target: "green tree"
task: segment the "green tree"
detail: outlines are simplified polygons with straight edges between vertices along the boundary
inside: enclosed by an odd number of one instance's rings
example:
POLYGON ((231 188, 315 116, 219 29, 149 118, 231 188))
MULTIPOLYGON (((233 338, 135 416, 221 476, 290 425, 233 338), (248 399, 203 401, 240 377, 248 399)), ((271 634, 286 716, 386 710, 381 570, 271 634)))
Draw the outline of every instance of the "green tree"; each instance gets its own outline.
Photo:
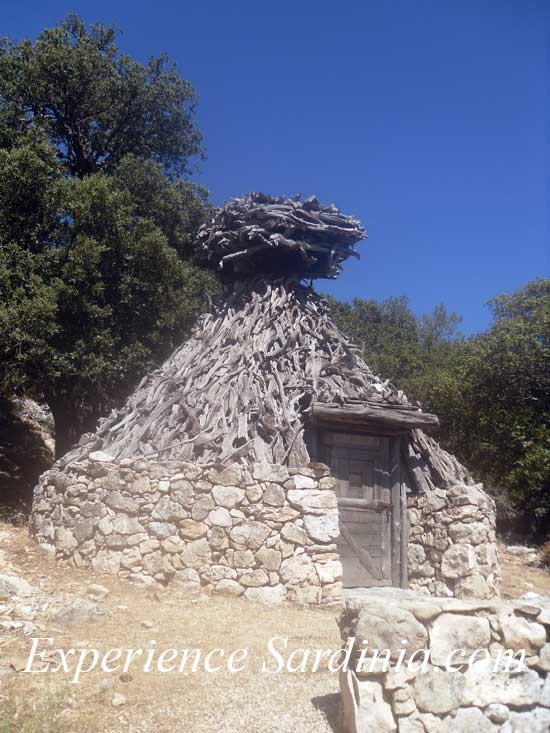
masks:
POLYGON ((87 27, 77 15, 71 14, 59 26, 44 30, 34 43, 28 39, 18 43, 4 38, 0 51, 0 138, 8 144, 17 144, 20 134, 30 127, 43 126, 70 174, 82 177, 101 170, 112 171, 127 154, 160 162, 165 170, 175 175, 188 172, 188 158, 201 153, 201 136, 193 121, 195 94, 191 83, 181 77, 165 55, 151 58, 145 66, 118 52, 115 29, 99 23, 87 27))
POLYGON ((217 288, 214 277, 192 264, 192 242, 207 208, 206 193, 177 175, 189 169, 189 157, 200 152, 200 136, 192 121, 193 90, 163 58, 143 66, 118 53, 114 31, 99 24, 88 28, 74 15, 58 27, 44 31, 34 43, 4 41, 0 58, 0 389, 8 395, 14 391, 42 395, 55 415, 57 455, 63 454, 82 432, 93 429, 98 417, 122 401, 137 380, 169 354, 186 334, 204 304, 204 297, 217 288))
POLYGON ((493 314, 493 322, 488 330, 467 340, 433 382, 428 400, 430 407, 443 416, 442 439, 487 483, 503 509, 521 510, 529 515, 533 533, 547 536, 550 513, 550 278, 541 278, 510 294, 499 295, 488 302, 493 314))
POLYGON ((453 313, 449 314, 444 305, 437 305, 431 315, 423 315, 418 318, 412 313, 408 300, 405 296, 389 298, 379 303, 373 300, 354 299, 351 304, 328 298, 332 314, 340 328, 360 347, 364 359, 375 372, 389 379, 412 398, 422 400, 424 396, 424 383, 435 366, 439 366, 450 358, 455 341, 461 337, 458 328, 461 318, 453 313))

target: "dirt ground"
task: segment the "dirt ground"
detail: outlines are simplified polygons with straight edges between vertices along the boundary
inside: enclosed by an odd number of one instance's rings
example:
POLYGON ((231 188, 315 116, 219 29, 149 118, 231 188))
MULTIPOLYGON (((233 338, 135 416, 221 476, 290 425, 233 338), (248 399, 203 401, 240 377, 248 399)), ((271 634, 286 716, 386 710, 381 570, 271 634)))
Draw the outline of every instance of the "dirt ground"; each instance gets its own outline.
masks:
MULTIPOLYGON (((231 673, 226 669, 212 674, 204 671, 176 673, 144 672, 142 666, 132 666, 128 674, 110 675, 97 670, 83 675, 79 684, 69 684, 70 676, 62 672, 51 674, 16 674, 0 683, 0 732, 98 731, 219 732, 293 731, 322 733, 338 730, 338 676, 326 670, 276 674, 260 673, 263 660, 271 670, 277 663, 266 647, 273 636, 289 637, 286 651, 277 643, 286 659, 295 648, 339 649, 340 641, 336 621, 337 610, 312 610, 287 606, 269 607, 236 599, 208 597, 190 598, 170 589, 151 590, 105 576, 100 577, 54 564, 36 551, 24 528, 0 531, 0 574, 7 569, 2 567, 2 550, 12 566, 8 569, 48 593, 84 597, 89 583, 100 583, 111 590, 101 605, 108 613, 103 617, 84 623, 58 625, 40 620, 40 635, 54 638, 52 648, 96 648, 103 653, 111 648, 150 649, 154 639, 157 649, 224 649, 228 652, 246 647, 250 652, 244 672, 231 673), (122 693, 127 702, 119 707, 111 706, 113 691, 122 693), (115 687, 101 694, 101 681, 112 679, 115 687)), ((31 639, 20 632, 8 632, 3 639, 0 627, 0 668, 10 663, 23 669, 31 647, 31 639)))
MULTIPOLYGON (((0 629, 0 669, 12 665, 20 672, 0 681, 0 733, 49 733, 55 731, 116 731, 168 733, 187 730, 191 733, 271 733, 327 733, 339 731, 338 677, 323 665, 314 672, 311 656, 305 672, 261 673, 263 661, 273 670, 276 662, 266 647, 271 637, 288 637, 288 647, 283 651, 281 641, 277 643, 286 661, 296 648, 338 650, 340 643, 336 622, 337 610, 314 610, 289 606, 267 607, 236 599, 208 597, 188 598, 174 589, 149 589, 104 576, 95 578, 89 571, 79 571, 53 563, 36 550, 25 529, 0 526, 0 572, 15 573, 40 589, 50 598, 66 603, 76 598, 85 599, 90 584, 99 583, 111 591, 98 605, 105 614, 82 623, 57 623, 48 616, 52 612, 45 607, 33 619, 39 630, 25 637, 22 629, 0 629), (203 655, 212 648, 249 649, 245 671, 232 673, 225 669, 210 674, 200 665, 197 672, 143 672, 143 662, 132 665, 127 673, 109 674, 100 670, 83 674, 79 684, 69 683, 72 673, 22 674, 34 636, 52 637, 52 649, 96 649, 102 654, 112 648, 131 649, 158 649, 200 649, 203 655), (125 696, 119 708, 112 705, 116 692, 125 696)), ((502 548, 504 598, 532 591, 550 595, 550 573, 524 566, 502 548)), ((48 658, 58 663, 58 656, 48 658)))

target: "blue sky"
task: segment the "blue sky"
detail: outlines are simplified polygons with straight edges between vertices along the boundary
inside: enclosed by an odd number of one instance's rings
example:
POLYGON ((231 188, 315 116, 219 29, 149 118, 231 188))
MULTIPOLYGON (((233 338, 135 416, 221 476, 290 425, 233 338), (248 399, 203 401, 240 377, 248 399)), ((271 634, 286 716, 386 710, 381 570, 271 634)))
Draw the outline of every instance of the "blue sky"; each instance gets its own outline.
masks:
POLYGON ((103 20, 123 28, 122 49, 143 60, 164 50, 176 61, 181 73, 195 84, 199 97, 197 116, 209 156, 197 178, 207 185, 215 203, 254 189, 276 194, 313 194, 358 216, 367 226, 369 239, 360 245, 361 262, 348 262, 341 278, 333 283, 319 282, 320 288, 343 299, 408 295, 415 313, 427 312, 439 301, 464 316, 463 331, 469 333, 485 328, 490 317, 483 303, 494 294, 515 289, 537 276, 550 274, 548 231, 548 156, 549 5, 542 0, 412 1, 267 2, 213 1, 137 3, 133 0, 76 0, 3 0, 0 12, 3 34, 18 38, 33 36, 74 9, 88 21, 103 20))

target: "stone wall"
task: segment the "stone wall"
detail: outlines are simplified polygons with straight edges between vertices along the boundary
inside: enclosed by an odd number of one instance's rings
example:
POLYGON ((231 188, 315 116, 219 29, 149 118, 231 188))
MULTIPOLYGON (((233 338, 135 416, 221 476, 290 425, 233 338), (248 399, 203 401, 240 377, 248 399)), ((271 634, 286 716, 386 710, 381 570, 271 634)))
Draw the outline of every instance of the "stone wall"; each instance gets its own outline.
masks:
POLYGON ((348 598, 339 623, 343 639, 354 638, 354 655, 349 670, 340 672, 340 683, 346 733, 383 733, 390 731, 405 733, 549 733, 550 725, 550 599, 531 594, 529 598, 516 601, 476 601, 429 597, 410 591, 389 588, 358 591, 348 598), (364 645, 361 640, 368 640, 367 650, 390 650, 391 662, 389 668, 383 666, 383 659, 371 665, 370 659, 356 672, 357 653, 364 645), (526 656, 524 665, 511 664, 510 670, 496 660, 508 649, 515 653, 523 649, 526 656), (429 650, 429 662, 423 666, 424 650, 429 650), (398 661, 403 649, 407 650, 399 666, 398 661))
POLYGON ((425 494, 410 495, 408 500, 409 530, 408 566, 410 588, 436 595, 466 598, 490 598, 498 595, 500 582, 500 568, 497 554, 495 530, 496 510, 493 499, 484 492, 481 484, 475 485, 459 484, 447 490, 437 489, 425 494))
POLYGON ((61 470, 55 467, 44 475, 36 490, 30 529, 44 550, 53 556, 71 562, 77 567, 91 566, 96 572, 117 574, 145 582, 177 582, 190 591, 207 590, 261 601, 330 604, 342 601, 341 567, 334 542, 339 533, 334 479, 321 463, 293 471, 279 465, 255 464, 249 467, 232 466, 223 470, 174 461, 159 462, 142 458, 124 459, 116 463, 105 454, 95 452, 88 459, 61 470))

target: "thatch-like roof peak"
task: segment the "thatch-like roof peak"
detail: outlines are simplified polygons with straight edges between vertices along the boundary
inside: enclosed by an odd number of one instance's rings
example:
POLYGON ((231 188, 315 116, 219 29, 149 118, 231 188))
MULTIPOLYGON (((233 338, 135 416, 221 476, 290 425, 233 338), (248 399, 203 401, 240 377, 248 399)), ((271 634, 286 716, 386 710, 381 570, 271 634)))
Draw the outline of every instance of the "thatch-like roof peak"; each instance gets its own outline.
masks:
POLYGON ((229 281, 260 274, 265 276, 307 278, 335 278, 340 274, 342 262, 351 256, 359 257, 354 245, 366 237, 366 230, 358 219, 342 213, 334 204, 324 205, 313 195, 302 202, 300 194, 292 198, 277 197, 255 192, 231 200, 215 212, 199 231, 197 245, 200 257, 207 266, 220 269, 223 280, 229 281))

